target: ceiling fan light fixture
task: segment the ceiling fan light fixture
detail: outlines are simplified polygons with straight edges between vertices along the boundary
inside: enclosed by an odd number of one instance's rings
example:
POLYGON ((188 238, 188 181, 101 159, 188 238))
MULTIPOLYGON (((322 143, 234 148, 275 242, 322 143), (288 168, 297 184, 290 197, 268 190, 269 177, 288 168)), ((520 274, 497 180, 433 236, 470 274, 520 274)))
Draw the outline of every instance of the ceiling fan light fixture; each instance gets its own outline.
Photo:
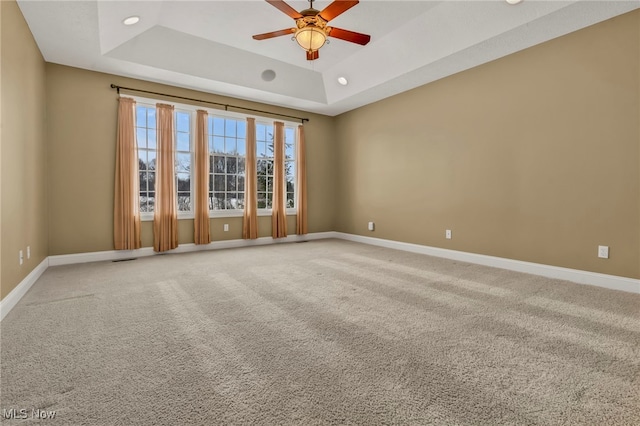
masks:
POLYGON ((325 44, 327 37, 326 33, 321 29, 315 26, 307 26, 297 30, 294 36, 297 43, 305 50, 309 52, 317 51, 319 49, 325 44))

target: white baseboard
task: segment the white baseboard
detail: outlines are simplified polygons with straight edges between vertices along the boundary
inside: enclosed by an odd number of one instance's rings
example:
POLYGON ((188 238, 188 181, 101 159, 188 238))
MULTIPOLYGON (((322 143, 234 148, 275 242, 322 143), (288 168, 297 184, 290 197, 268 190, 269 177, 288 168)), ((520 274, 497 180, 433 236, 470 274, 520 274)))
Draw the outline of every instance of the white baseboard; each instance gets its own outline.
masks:
MULTIPOLYGON (((216 241, 206 245, 184 244, 165 253, 184 253, 208 250, 212 250, 297 242, 334 238, 455 260, 558 279, 640 294, 640 280, 579 270, 521 261, 459 251, 345 233, 330 231, 303 235, 292 235, 279 239, 264 237, 253 240, 238 240, 216 241)), ((41 262, 25 279, 0 302, 0 321, 5 317, 49 266, 54 266, 103 261, 109 261, 158 255, 151 247, 127 251, 109 251, 50 256, 41 262)))
POLYGON ((10 293, 0 301, 0 322, 7 315, 38 279, 46 270, 48 267, 48 258, 45 258, 42 262, 33 269, 10 293))
POLYGON ((49 265, 54 266, 83 263, 102 261, 109 261, 143 257, 161 254, 178 253, 186 253, 200 251, 235 248, 274 244, 307 241, 330 238, 336 238, 335 232, 322 232, 303 235, 290 235, 284 238, 274 239, 271 237, 263 237, 253 240, 240 239, 223 241, 215 241, 205 245, 197 245, 192 243, 179 245, 176 249, 171 250, 161 253, 154 252, 152 246, 134 250, 117 250, 97 252, 49 256, 49 265))
POLYGON ((472 263, 509 270, 574 282, 634 293, 640 293, 640 280, 586 271, 553 266, 490 256, 414 244, 344 233, 336 232, 334 237, 346 240, 427 255, 472 263))

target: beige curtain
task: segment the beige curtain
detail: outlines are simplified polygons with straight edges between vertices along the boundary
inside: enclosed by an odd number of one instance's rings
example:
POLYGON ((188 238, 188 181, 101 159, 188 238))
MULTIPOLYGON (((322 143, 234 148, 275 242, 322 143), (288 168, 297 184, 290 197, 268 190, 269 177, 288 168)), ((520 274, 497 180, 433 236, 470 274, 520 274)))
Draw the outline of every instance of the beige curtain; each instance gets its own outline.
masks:
POLYGON ((156 105, 157 111, 157 130, 156 185, 156 199, 154 213, 154 251, 161 252, 173 249, 178 246, 177 235, 177 210, 176 185, 174 173, 175 167, 174 126, 174 106, 159 103, 156 105))
POLYGON ((285 206, 286 198, 285 194, 284 145, 284 123, 280 122, 274 122, 274 176, 273 191, 272 214, 272 238, 281 238, 287 236, 286 223, 286 211, 285 206))
POLYGON ((135 101, 130 98, 119 98, 116 156, 115 186, 114 201, 114 245, 116 250, 129 250, 141 248, 139 201, 139 178, 137 148, 135 133, 135 101))
POLYGON ((245 178, 245 204, 243 220, 243 239, 254 239, 258 238, 257 221, 257 192, 256 149, 256 139, 255 118, 247 118, 246 147, 245 178))
POLYGON ((297 210, 296 225, 296 234, 301 235, 307 234, 307 191, 306 182, 307 178, 306 173, 306 153, 304 131, 304 127, 300 124, 297 130, 298 148, 296 151, 296 162, 297 166, 296 173, 297 196, 296 205, 297 210))
POLYGON ((207 132, 208 116, 207 112, 202 110, 197 110, 196 127, 195 154, 195 199, 194 222, 194 240, 195 244, 207 244, 211 243, 210 234, 209 207, 208 203, 209 189, 209 163, 208 136, 207 132))

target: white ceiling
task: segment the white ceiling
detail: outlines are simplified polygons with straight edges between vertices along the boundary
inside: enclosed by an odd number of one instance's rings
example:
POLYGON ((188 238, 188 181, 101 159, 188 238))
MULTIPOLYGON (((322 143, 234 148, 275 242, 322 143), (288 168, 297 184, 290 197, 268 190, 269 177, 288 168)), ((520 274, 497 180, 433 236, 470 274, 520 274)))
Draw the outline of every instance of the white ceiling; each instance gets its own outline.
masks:
MULTIPOLYGON (((168 84, 330 115, 335 115, 410 89, 574 31, 640 7, 640 0, 526 0, 512 7, 503 0, 434 1, 430 0, 365 0, 332 21, 329 25, 371 35, 371 41, 366 47, 335 39, 320 49, 320 60, 307 61, 303 50, 288 36, 259 41, 253 40, 251 35, 293 27, 293 20, 263 0, 239 1, 95 1, 18 0, 19 5, 46 61, 65 65, 168 84), (132 15, 141 16, 141 22, 129 27, 122 24, 123 19, 132 15), (270 82, 263 81, 260 74, 267 69, 275 70, 276 78, 270 82), (339 76, 347 77, 349 84, 343 87, 336 82, 339 76)), ((291 0, 287 3, 298 11, 310 5, 304 0, 291 0)), ((314 8, 322 11, 331 1, 314 1, 314 8)))

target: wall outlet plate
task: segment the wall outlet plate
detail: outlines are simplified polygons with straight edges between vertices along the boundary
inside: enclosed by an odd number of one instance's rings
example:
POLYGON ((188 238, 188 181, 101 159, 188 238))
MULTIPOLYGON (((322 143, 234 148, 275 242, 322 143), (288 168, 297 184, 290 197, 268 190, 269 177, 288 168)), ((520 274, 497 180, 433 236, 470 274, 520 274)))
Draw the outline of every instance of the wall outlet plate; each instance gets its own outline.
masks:
POLYGON ((374 222, 368 222, 368 230, 370 231, 374 231, 375 227, 375 226, 374 222))
POLYGON ((229 230, 229 224, 224 224, 223 226, 223 230, 224 232, 228 232, 229 230))
POLYGON ((609 257, 609 247, 607 246, 598 246, 598 257, 601 258, 608 259, 609 257))
POLYGON ((445 233, 445 238, 447 239, 451 239, 452 237, 452 231, 450 230, 446 230, 445 233))

